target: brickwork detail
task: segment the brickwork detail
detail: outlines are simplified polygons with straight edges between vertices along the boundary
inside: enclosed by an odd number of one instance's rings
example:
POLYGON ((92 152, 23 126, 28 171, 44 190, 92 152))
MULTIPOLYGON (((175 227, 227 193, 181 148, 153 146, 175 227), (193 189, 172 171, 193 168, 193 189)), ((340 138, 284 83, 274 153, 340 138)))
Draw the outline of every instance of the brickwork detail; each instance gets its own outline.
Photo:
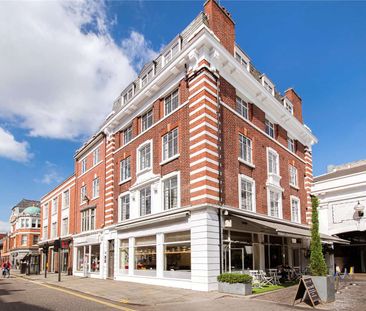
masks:
POLYGON ((217 94, 216 77, 208 70, 205 67, 197 73, 192 75, 189 81, 189 137, 190 145, 189 150, 190 158, 189 162, 190 168, 190 201, 192 205, 197 205, 206 203, 219 204, 219 160, 218 147, 219 143, 218 130, 218 119, 217 115, 218 111, 217 94))
POLYGON ((115 136, 107 137, 106 148, 106 165, 105 172, 106 179, 104 193, 105 191, 104 214, 104 222, 106 226, 107 226, 113 223, 114 211, 114 174, 115 170, 114 165, 115 167, 114 158, 114 152, 116 148, 115 136))

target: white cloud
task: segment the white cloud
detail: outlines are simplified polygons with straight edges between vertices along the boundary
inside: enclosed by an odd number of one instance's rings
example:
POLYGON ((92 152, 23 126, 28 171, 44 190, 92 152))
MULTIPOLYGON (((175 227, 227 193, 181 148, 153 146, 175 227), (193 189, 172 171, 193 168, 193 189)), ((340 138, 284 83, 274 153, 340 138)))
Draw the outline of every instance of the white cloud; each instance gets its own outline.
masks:
POLYGON ((106 8, 103 1, 62 1, 0 2, 0 48, 1 52, 0 63, 0 118, 27 130, 28 135, 39 137, 74 139, 88 136, 98 128, 103 120, 110 111, 114 100, 122 90, 137 75, 132 64, 145 61, 155 55, 142 35, 132 31, 130 38, 123 40, 121 46, 116 43, 110 34, 109 28, 112 22, 106 18, 106 8))
POLYGON ((0 220, 0 233, 5 233, 9 231, 10 231, 10 224, 7 222, 0 220))
POLYGON ((54 183, 57 184, 63 181, 64 179, 57 166, 57 165, 49 161, 46 161, 44 165, 42 166, 44 169, 44 173, 41 179, 36 179, 33 181, 40 183, 46 184, 49 185, 54 183))
POLYGON ((121 44, 123 51, 128 57, 132 63, 137 69, 141 69, 143 65, 155 58, 158 54, 150 48, 150 44, 145 39, 143 35, 135 31, 132 31, 129 38, 124 39, 121 44))
POLYGON ((29 160, 30 159, 32 155, 28 152, 28 143, 26 142, 18 142, 13 135, 9 132, 0 127, 0 157, 4 157, 13 160, 21 162, 25 162, 29 160))

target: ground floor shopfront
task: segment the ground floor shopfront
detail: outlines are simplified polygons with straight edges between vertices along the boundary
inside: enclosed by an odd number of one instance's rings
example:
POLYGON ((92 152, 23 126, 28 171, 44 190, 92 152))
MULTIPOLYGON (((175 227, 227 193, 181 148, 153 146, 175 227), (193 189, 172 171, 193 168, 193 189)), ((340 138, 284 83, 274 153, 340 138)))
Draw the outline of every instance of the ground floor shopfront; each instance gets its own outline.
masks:
POLYGON ((47 267, 47 271, 53 273, 58 273, 60 266, 62 273, 72 274, 72 269, 73 265, 72 258, 73 245, 72 238, 68 237, 70 238, 65 238, 61 240, 60 257, 61 261, 59 264, 59 252, 55 250, 54 246, 55 240, 50 240, 46 242, 40 244, 39 252, 41 255, 41 270, 44 271, 47 267), (43 247, 45 247, 46 252, 43 252, 43 247))
POLYGON ((74 236, 73 251, 75 255, 73 259, 73 275, 111 279, 207 291, 217 289, 217 276, 222 272, 237 272, 244 273, 248 270, 263 270, 285 266, 289 266, 302 271, 308 266, 309 256, 309 242, 310 232, 307 226, 271 219, 266 216, 251 215, 238 210, 226 212, 214 207, 200 208, 170 211, 160 215, 152 215, 139 219, 132 220, 97 231, 88 232, 74 236))
POLYGON ((335 264, 343 272, 346 268, 349 273, 351 270, 355 273, 366 273, 366 231, 353 231, 339 234, 340 237, 351 242, 349 245, 336 245, 334 250, 335 264))

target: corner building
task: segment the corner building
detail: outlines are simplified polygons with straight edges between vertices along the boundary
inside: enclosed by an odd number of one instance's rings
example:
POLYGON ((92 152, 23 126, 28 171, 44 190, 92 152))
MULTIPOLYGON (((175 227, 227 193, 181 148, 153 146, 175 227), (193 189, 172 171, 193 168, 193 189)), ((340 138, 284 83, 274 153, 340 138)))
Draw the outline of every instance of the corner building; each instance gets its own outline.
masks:
POLYGON ((144 66, 139 76, 122 92, 113 105, 113 110, 100 129, 76 154, 76 190, 73 274, 79 275, 185 288, 207 291, 217 289, 216 277, 221 272, 244 272, 249 269, 265 269, 284 264, 303 269, 307 264, 307 252, 310 237, 309 224, 311 219, 310 190, 312 179, 312 160, 311 147, 317 140, 302 120, 302 100, 293 89, 289 89, 282 95, 276 90, 272 81, 265 75, 256 70, 249 58, 235 42, 235 25, 230 14, 214 0, 207 0, 203 11, 162 52, 154 61, 144 66), (94 162, 96 149, 100 147, 99 160, 94 162))

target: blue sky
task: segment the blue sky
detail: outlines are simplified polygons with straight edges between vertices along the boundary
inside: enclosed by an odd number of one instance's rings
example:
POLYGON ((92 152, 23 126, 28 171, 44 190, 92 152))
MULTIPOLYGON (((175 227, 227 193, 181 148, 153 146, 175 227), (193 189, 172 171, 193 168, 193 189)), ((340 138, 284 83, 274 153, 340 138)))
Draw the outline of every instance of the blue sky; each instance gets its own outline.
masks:
MULTIPOLYGON (((73 155, 84 139, 90 135, 109 111, 113 100, 134 76, 139 66, 152 57, 190 22, 202 9, 203 1, 109 1, 104 4, 97 2, 76 8, 78 14, 70 15, 70 7, 54 4, 32 4, 25 10, 19 10, 20 3, 13 5, 0 4, 0 28, 7 32, 0 33, 0 49, 8 48, 3 65, 8 67, 0 71, 0 137, 9 144, 4 147, 0 144, 0 221, 8 221, 10 208, 23 198, 38 199, 74 171, 73 155), (37 30, 29 35, 24 19, 24 15, 30 16, 39 24, 37 30), (27 59, 19 50, 24 50, 35 57, 27 59), (80 30, 79 35, 69 30, 80 30), (92 31, 98 32, 98 36, 93 36, 92 31), (18 27, 12 27, 13 19, 18 27), (19 45, 15 42, 14 38, 19 38, 19 45), (78 111, 70 115, 74 108, 78 111)), ((320 142, 313 149, 314 175, 325 173, 328 164, 338 164, 366 158, 366 121, 366 97, 364 85, 366 81, 366 3, 330 1, 304 2, 220 1, 230 11, 236 23, 236 37, 239 44, 248 54, 257 68, 269 76, 281 92, 293 86, 303 99, 303 110, 305 123, 310 126, 320 142)))

